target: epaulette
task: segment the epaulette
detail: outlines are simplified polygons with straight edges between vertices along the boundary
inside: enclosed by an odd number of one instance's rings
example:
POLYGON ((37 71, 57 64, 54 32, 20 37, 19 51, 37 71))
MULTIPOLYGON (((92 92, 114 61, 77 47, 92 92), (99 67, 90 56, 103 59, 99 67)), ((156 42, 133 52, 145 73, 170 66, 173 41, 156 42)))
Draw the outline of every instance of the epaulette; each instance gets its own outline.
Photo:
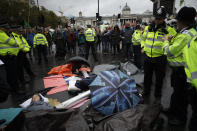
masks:
POLYGON ((189 30, 185 30, 181 33, 186 34, 190 33, 189 32, 189 30))

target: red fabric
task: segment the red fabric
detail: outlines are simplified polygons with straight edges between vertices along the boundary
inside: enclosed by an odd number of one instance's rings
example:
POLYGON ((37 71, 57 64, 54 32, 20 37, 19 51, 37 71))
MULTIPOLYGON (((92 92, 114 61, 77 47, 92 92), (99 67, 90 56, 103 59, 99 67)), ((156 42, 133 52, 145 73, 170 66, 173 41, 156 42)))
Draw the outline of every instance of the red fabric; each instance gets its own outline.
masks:
POLYGON ((44 77, 43 79, 44 83, 44 87, 47 88, 52 87, 56 87, 52 89, 46 94, 48 95, 60 92, 65 91, 68 89, 68 86, 65 81, 62 75, 54 75, 56 76, 44 77))

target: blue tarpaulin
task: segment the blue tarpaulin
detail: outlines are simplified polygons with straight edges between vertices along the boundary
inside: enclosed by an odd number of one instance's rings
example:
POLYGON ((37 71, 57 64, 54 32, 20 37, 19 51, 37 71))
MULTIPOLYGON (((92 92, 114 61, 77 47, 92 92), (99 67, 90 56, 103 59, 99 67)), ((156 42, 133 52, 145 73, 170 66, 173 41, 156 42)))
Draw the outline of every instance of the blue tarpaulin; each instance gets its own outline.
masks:
POLYGON ((20 114, 19 113, 24 109, 22 108, 10 108, 6 109, 0 109, 0 120, 5 119, 6 121, 6 122, 0 125, 0 128, 7 124, 8 124, 13 121, 15 117, 18 117, 16 116, 20 114))

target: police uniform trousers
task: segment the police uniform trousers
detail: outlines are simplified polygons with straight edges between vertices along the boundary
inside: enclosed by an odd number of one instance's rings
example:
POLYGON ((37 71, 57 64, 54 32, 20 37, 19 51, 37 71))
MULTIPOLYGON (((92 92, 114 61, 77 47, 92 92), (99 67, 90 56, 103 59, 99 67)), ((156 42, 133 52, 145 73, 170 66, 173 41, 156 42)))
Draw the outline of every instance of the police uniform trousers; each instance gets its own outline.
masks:
POLYGON ((24 74, 24 70, 23 69, 24 65, 24 61, 25 53, 21 51, 20 50, 17 56, 17 71, 18 77, 20 81, 20 82, 24 82, 25 81, 24 74))
POLYGON ((18 80, 17 71, 17 57, 13 55, 8 55, 4 56, 0 56, 0 58, 3 62, 5 67, 7 78, 7 82, 13 91, 17 91, 19 88, 18 80))
POLYGON ((172 116, 178 119, 183 122, 186 122, 187 118, 187 108, 188 104, 187 93, 187 78, 185 72, 184 67, 170 67, 172 68, 171 81, 171 85, 173 88, 173 93, 171 97, 170 107, 169 111, 172 116))
POLYGON ((192 108, 192 115, 191 119, 189 123, 189 131, 197 131, 197 89, 195 87, 188 83, 188 87, 187 85, 188 91, 188 96, 189 104, 191 104, 192 108))
POLYGON ((32 72, 30 63, 27 57, 26 53, 25 52, 24 59, 24 68, 26 72, 30 77, 34 77, 36 75, 32 72))
POLYGON ((96 54, 96 50, 95 43, 94 41, 92 42, 86 42, 86 53, 85 58, 88 60, 89 53, 90 47, 95 61, 98 61, 96 54))
POLYGON ((136 66, 140 69, 141 69, 141 49, 140 45, 133 45, 134 58, 134 62, 136 66))
POLYGON ((150 88, 151 88, 153 73, 155 73, 156 82, 155 83, 155 88, 154 95, 156 98, 160 98, 161 96, 161 91, 163 83, 163 79, 165 76, 165 71, 166 65, 167 59, 166 61, 166 56, 162 56, 153 58, 149 57, 146 54, 144 64, 144 95, 149 95, 151 90, 150 88))
POLYGON ((42 56, 44 57, 45 62, 48 62, 47 55, 47 46, 45 45, 37 45, 36 48, 37 48, 38 56, 38 64, 41 64, 42 56))

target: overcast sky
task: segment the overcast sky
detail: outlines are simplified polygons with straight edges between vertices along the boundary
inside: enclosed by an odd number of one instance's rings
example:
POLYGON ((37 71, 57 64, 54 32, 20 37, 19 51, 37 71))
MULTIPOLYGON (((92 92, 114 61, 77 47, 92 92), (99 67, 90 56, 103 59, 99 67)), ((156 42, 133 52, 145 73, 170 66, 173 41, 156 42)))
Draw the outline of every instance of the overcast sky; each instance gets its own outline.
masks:
MULTIPOLYGON (((60 15, 61 14, 57 12, 61 9, 65 16, 78 16, 79 11, 82 11, 84 17, 85 16, 95 16, 96 13, 98 9, 98 0, 39 0, 40 7, 41 6, 43 6, 50 10, 52 10, 58 15, 60 15)), ((100 0, 100 13, 102 16, 109 15, 117 14, 121 12, 121 9, 125 6, 126 2, 131 9, 131 13, 139 14, 144 12, 147 10, 148 10, 152 11, 153 5, 153 3, 149 0, 100 0)), ((185 0, 185 1, 184 5, 191 6, 195 6, 196 10, 197 8, 197 0, 185 0)), ((180 9, 179 0, 176 0, 176 7, 178 11, 180 9)), ((34 0, 36 1, 38 0, 34 0)))

